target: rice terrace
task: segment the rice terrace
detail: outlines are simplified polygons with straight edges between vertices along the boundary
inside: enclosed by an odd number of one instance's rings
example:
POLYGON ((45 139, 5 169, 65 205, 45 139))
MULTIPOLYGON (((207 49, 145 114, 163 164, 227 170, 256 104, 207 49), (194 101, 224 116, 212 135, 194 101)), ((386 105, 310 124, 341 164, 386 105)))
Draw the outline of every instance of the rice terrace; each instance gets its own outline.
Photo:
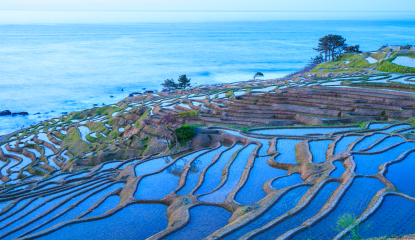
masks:
POLYGON ((413 51, 385 46, 378 51, 362 53, 347 53, 337 58, 313 64, 306 68, 283 78, 199 86, 192 88, 173 91, 134 93, 118 103, 71 113, 1 137, 0 158, 1 177, 0 214, 0 239, 374 239, 382 237, 394 237, 410 239, 415 232, 415 85, 415 67, 395 64, 397 58, 401 64, 415 57, 413 51))

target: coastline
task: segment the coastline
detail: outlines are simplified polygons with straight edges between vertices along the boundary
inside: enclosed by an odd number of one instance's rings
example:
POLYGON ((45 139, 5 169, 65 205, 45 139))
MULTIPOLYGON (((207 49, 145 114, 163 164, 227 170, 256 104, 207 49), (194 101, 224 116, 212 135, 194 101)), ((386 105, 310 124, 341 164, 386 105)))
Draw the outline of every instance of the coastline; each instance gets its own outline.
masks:
MULTIPOLYGON (((0 133, 5 134, 13 131, 22 125, 28 126, 27 122, 34 123, 54 117, 59 117, 61 112, 72 112, 89 108, 94 104, 102 104, 106 99, 120 88, 125 88, 128 92, 137 91, 136 85, 152 89, 157 88, 164 79, 173 78, 185 73, 197 83, 232 82, 250 78, 257 71, 263 71, 267 79, 276 78, 268 74, 281 71, 284 73, 299 69, 315 54, 312 48, 318 37, 324 33, 323 29, 354 28, 358 34, 353 34, 353 43, 360 43, 362 49, 371 49, 385 41, 403 44, 413 39, 413 24, 403 21, 399 30, 391 28, 381 22, 363 22, 358 27, 352 22, 319 23, 317 28, 315 23, 290 21, 290 30, 288 35, 284 26, 270 22, 248 22, 226 22, 220 25, 210 23, 162 24, 137 24, 138 28, 131 25, 102 25, 96 24, 78 25, 74 24, 38 25, 2 25, 0 31, 4 36, 0 49, 4 54, 4 59, 10 59, 0 64, 0 70, 4 75, 0 92, 3 110, 8 109, 12 111, 28 111, 32 116, 15 118, 16 124, 8 124, 5 119, 0 121, 2 128, 15 129, 0 133), (169 43, 174 43, 175 48, 163 48, 159 50, 152 48, 152 44, 169 47, 169 43), (8 49, 18 49, 21 58, 18 62, 14 57, 15 52, 8 49), (365 29, 384 29, 380 32, 366 33, 365 29), (85 30, 89 30, 95 34, 84 35, 85 30), (225 31, 229 38, 225 39, 221 37, 225 31), (407 37, 397 36, 401 32, 405 32, 407 37), (178 36, 175 27, 183 30, 178 36), (212 48, 220 48, 220 51, 207 51, 212 48), (208 34, 197 34, 205 30, 208 34), (311 31, 303 32, 304 27, 311 31), (50 113, 54 110, 60 114, 50 113), (38 111, 42 114, 34 116, 38 111)), ((120 99, 104 102, 108 104, 117 102, 128 96, 124 95, 120 99)))
MULTIPOLYGON (((261 85, 266 84, 275 84, 283 82, 289 79, 296 78, 296 76, 302 76, 304 73, 309 72, 317 67, 317 65, 308 65, 303 68, 298 70, 283 77, 272 79, 258 79, 254 81, 252 80, 247 80, 229 83, 223 83, 205 84, 185 90, 177 90, 176 93, 173 91, 168 94, 183 94, 197 92, 201 89, 210 89, 231 88, 240 85, 246 84, 254 86, 257 84, 261 85)), ((327 78, 340 75, 347 71, 347 67, 343 72, 331 72, 325 73, 325 72, 314 74, 314 76, 321 76, 327 78)), ((43 122, 47 122, 49 120, 44 120, 39 123, 28 127, 8 133, 0 137, 1 142, 9 136, 19 132, 24 131, 30 128, 43 122)), ((115 102, 103 106, 113 105, 124 101, 128 98, 132 96, 131 92, 128 97, 123 98, 119 101, 114 103, 115 102)), ((385 74, 387 73, 378 71, 371 69, 364 69, 369 73, 381 73, 385 74)), ((101 106, 94 106, 91 108, 85 108, 78 111, 82 111, 95 108, 101 106)), ((396 86, 391 85, 391 87, 398 88, 406 88, 402 85, 396 86)), ((163 95, 166 93, 164 92, 155 92, 163 95)), ((57 117, 62 116, 59 113, 57 117)), ((386 56, 389 57, 390 53, 386 56)), ((376 87, 373 83, 372 85, 376 87)), ((357 84, 354 85, 358 86, 357 84)))

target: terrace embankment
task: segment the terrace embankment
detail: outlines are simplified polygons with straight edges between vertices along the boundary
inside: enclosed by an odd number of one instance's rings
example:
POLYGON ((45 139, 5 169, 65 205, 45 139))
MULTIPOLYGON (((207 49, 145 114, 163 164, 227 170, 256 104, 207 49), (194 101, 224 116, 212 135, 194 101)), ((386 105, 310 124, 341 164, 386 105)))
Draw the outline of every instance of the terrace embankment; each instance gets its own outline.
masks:
MULTIPOLYGON (((234 84, 176 92, 143 95, 129 98, 113 105, 76 112, 43 123, 10 136, 0 145, 0 171, 2 181, 7 182, 0 191, 0 238, 4 239, 66 236, 91 237, 93 231, 102 238, 117 238, 131 234, 140 239, 254 239, 291 239, 339 239, 347 236, 357 226, 373 219, 376 210, 383 214, 382 201, 390 195, 402 197, 413 202, 412 178, 396 174, 412 167, 411 158, 415 149, 412 124, 415 114, 415 97, 411 93, 345 87, 340 85, 333 87, 320 85, 341 80, 298 77, 291 79, 234 84), (351 224, 338 228, 339 218, 351 213, 354 218, 351 224), (137 232, 135 226, 144 222, 148 225, 137 232), (126 227, 129 222, 134 223, 132 228, 126 227), (114 232, 112 226, 121 226, 114 232)), ((349 77, 374 79, 391 77, 384 75, 369 76, 362 74, 349 77)), ((397 226, 393 225, 387 233, 394 233, 397 226)), ((377 232, 372 229, 367 236, 376 236, 377 232)), ((407 233, 411 226, 407 224, 403 232, 407 233)))
POLYGON ((27 162, 28 172, 41 175, 54 169, 65 169, 78 170, 92 167, 100 163, 117 159, 129 159, 139 156, 148 156, 156 154, 165 155, 178 152, 211 147, 214 142, 235 142, 235 135, 216 137, 217 131, 204 128, 196 128, 196 136, 185 144, 172 146, 175 135, 169 128, 176 128, 184 124, 191 124, 203 127, 234 126, 255 128, 294 125, 321 125, 350 124, 368 121, 391 121, 404 120, 415 116, 415 97, 410 93, 340 87, 310 86, 299 86, 282 89, 275 89, 267 92, 255 91, 239 94, 234 88, 231 94, 216 92, 209 95, 210 91, 183 96, 165 97, 169 94, 152 95, 129 98, 115 105, 91 109, 69 114, 34 127, 12 137, 3 146, 0 156, 7 151, 11 154, 3 160, 13 159, 12 152, 22 154, 14 159, 28 157, 32 160, 27 162), (29 151, 23 151, 23 146, 39 151, 41 155, 35 156, 29 151), (165 121, 170 116, 182 118, 172 122, 165 121))
POLYGON ((401 120, 415 116, 415 99, 411 94, 365 89, 336 88, 316 86, 312 87, 301 87, 260 94, 246 94, 234 98, 220 99, 186 100, 181 103, 186 106, 172 109, 162 109, 151 119, 146 119, 149 125, 158 125, 158 116, 163 116, 167 114, 194 110, 199 112, 200 118, 192 123, 208 126, 213 126, 217 125, 258 127, 291 125, 296 124, 310 125, 339 124, 362 122, 372 120, 401 120), (202 104, 206 107, 203 110, 193 107, 197 104, 202 104))

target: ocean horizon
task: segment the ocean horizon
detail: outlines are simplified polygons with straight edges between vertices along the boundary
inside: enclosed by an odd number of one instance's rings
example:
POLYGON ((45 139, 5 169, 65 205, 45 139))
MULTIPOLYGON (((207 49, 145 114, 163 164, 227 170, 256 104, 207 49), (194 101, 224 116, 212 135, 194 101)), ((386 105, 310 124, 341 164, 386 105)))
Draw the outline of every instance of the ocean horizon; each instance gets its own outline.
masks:
POLYGON ((314 21, 298 20, 289 20, 289 14, 280 16, 275 12, 139 12, 142 16, 135 16, 138 12, 78 11, 0 11, 0 74, 0 111, 7 110, 14 112, 27 111, 30 116, 0 117, 0 135, 61 115, 65 112, 77 111, 98 105, 115 103, 126 97, 132 92, 157 89, 161 90, 161 83, 168 78, 177 79, 179 75, 184 74, 191 78, 194 85, 224 83, 250 80, 255 72, 260 71, 264 73, 264 80, 281 77, 304 67, 310 58, 317 54, 313 49, 317 44, 319 38, 327 34, 339 34, 346 38, 349 45, 360 44, 362 51, 373 51, 385 44, 414 44, 415 30, 415 20, 405 14, 390 13, 385 16, 395 20, 380 21, 379 12, 353 12, 354 17, 361 20, 348 20, 345 12, 337 13, 339 20, 329 20, 335 13, 326 13, 330 16, 320 16, 315 12, 304 12, 305 18, 314 17, 314 21), (73 14, 78 14, 80 18, 73 18, 73 14), (170 18, 175 21, 166 22, 170 18))
POLYGON ((415 18, 413 11, 208 11, 158 11, 150 10, 146 11, 128 10, 81 10, 26 10, 14 10, 0 10, 0 25, 9 24, 110 24, 133 23, 166 23, 189 22, 197 23, 204 22, 255 21, 312 21, 343 20, 366 21, 413 21, 415 18))

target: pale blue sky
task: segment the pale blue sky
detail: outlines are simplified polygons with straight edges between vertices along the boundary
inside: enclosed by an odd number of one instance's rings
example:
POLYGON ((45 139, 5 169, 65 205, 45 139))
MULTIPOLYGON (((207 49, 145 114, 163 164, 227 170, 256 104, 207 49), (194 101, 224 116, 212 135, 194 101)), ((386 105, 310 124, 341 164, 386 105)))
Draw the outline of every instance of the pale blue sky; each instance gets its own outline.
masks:
POLYGON ((169 11, 267 11, 403 11, 415 11, 415 0, 350 0, 346 1, 332 0, 0 0, 0 9, 3 10, 146 10, 169 11))

